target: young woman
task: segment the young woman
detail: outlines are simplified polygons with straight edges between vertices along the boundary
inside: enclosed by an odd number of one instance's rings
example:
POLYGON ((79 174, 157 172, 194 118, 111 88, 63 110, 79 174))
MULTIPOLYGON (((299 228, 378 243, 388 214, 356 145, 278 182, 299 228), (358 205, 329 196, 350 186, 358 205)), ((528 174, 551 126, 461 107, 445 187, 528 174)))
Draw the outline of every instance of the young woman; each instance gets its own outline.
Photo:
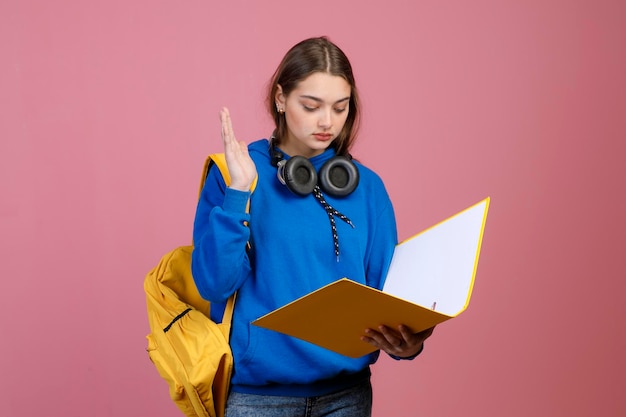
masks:
MULTIPOLYGON (((306 294, 343 277, 380 289, 383 284, 397 240, 396 224, 392 205, 383 183, 377 174, 351 158, 349 151, 354 141, 359 119, 359 102, 351 65, 343 52, 325 37, 304 40, 289 50, 273 76, 268 93, 268 107, 276 126, 272 136, 249 144, 236 140, 228 110, 220 111, 224 151, 232 182, 228 188, 218 170, 210 170, 197 209, 194 228, 195 247, 192 259, 192 271, 201 295, 212 303, 211 317, 219 323, 227 299, 237 291, 230 343, 234 357, 234 369, 226 412, 227 417, 248 416, 370 416, 372 401, 369 366, 377 360, 378 352, 355 359, 343 356, 292 337, 251 325, 252 321, 306 294), (249 191, 256 177, 258 181, 253 194, 249 191)), ((414 335, 404 326, 395 329, 384 327, 365 330, 362 339, 396 358, 415 358, 432 329, 414 335)))

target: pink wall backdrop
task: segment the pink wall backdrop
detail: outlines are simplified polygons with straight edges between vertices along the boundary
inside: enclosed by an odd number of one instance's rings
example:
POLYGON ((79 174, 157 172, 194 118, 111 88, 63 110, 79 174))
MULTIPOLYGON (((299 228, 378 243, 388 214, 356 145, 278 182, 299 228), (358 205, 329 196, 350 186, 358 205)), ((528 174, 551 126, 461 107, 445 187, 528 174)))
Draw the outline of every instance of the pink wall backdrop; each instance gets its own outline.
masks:
POLYGON ((142 284, 144 276, 165 251, 190 241, 198 179, 205 154, 220 150, 218 109, 230 106, 238 136, 249 141, 268 135, 270 127, 262 102, 265 84, 286 49, 305 37, 325 34, 340 44, 353 61, 366 115, 355 155, 378 171, 386 182, 397 210, 400 238, 405 238, 489 195, 492 200, 474 292, 467 312, 438 328, 420 359, 406 363, 383 358, 374 366, 375 416, 626 416, 625 252, 626 174, 626 4, 622 1, 424 1, 346 2, 228 1, 65 1, 3 0, 0 4, 0 245, 2 277, 0 356, 0 415, 10 417, 179 416, 145 351, 148 328, 142 284))

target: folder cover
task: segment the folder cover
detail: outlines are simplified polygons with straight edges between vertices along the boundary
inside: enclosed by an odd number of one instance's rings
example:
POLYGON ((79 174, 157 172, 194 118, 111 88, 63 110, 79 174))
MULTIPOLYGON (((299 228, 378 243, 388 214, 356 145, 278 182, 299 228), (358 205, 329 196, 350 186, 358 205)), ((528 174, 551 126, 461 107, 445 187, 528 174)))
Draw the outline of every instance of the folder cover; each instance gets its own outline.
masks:
POLYGON ((374 346, 360 340, 366 328, 375 329, 382 324, 395 328, 400 324, 405 324, 414 332, 419 332, 457 316, 467 308, 472 292, 490 199, 489 197, 480 202, 404 241, 396 246, 384 286, 382 291, 361 284, 346 278, 342 278, 257 319, 252 324, 298 338, 350 357, 358 357, 376 350, 374 346))

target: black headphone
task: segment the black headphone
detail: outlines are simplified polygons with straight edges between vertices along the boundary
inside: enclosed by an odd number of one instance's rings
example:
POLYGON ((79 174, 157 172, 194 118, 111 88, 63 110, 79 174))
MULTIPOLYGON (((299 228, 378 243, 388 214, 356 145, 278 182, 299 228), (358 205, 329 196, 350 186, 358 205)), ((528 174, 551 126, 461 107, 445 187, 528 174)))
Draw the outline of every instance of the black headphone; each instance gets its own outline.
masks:
POLYGON ((298 195, 304 196, 312 193, 317 184, 323 192, 336 197, 343 197, 352 193, 359 183, 359 172, 350 155, 346 156, 335 156, 324 163, 318 174, 308 159, 302 156, 294 156, 285 161, 283 153, 276 149, 272 139, 270 143, 271 165, 277 167, 277 176, 280 182, 285 185, 292 192, 298 195))

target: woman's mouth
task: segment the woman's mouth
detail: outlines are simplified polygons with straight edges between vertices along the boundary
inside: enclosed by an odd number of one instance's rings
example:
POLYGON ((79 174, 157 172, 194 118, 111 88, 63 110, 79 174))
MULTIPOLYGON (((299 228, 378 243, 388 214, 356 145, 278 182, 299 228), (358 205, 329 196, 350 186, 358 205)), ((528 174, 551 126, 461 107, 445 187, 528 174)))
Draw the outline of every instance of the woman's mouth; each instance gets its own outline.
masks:
POLYGON ((317 134, 313 134, 313 135, 317 140, 322 141, 328 141, 332 139, 332 134, 328 133, 315 133, 317 134))

